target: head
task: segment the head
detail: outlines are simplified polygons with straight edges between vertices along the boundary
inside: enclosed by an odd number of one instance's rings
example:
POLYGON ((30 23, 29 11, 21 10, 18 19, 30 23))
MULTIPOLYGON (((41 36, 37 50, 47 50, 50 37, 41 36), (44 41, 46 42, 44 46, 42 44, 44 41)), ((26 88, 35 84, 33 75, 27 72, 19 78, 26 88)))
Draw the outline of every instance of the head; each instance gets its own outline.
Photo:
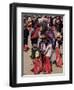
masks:
POLYGON ((60 32, 57 32, 56 37, 57 41, 60 41, 62 38, 62 36, 60 32))

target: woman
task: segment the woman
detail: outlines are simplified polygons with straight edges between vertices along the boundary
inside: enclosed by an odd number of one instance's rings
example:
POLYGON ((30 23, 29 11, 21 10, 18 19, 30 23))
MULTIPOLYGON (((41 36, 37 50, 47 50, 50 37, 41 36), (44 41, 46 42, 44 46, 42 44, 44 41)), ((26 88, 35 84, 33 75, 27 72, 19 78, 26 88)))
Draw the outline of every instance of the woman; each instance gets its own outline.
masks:
POLYGON ((48 42, 47 47, 46 45, 46 49, 44 53, 45 57, 44 58, 44 64, 43 68, 44 72, 48 73, 47 74, 52 72, 52 66, 50 62, 50 58, 52 53, 52 44, 48 42))
POLYGON ((41 40, 39 44, 40 51, 42 63, 43 66, 44 60, 44 53, 46 49, 46 42, 47 44, 46 40, 46 36, 45 35, 41 35, 40 39, 41 37, 41 40))
POLYGON ((56 44, 56 64, 58 67, 62 67, 63 64, 61 50, 60 52, 60 48, 62 45, 62 39, 61 41, 62 37, 60 33, 57 33, 56 44))
POLYGON ((38 44, 39 33, 40 29, 40 25, 36 25, 34 29, 31 33, 31 41, 33 47, 33 44, 38 44))

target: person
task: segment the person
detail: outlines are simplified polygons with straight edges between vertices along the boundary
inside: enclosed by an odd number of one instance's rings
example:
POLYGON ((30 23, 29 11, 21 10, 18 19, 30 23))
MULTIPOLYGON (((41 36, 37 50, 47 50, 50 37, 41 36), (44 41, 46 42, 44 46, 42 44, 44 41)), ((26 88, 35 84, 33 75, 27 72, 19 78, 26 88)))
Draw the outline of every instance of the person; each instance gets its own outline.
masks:
POLYGON ((35 57, 33 61, 33 68, 30 70, 35 74, 39 74, 42 70, 42 64, 40 56, 40 52, 37 50, 35 53, 35 57))
POLYGON ((50 59, 52 52, 52 44, 48 42, 47 47, 46 45, 46 49, 44 53, 45 56, 44 59, 43 71, 47 74, 52 72, 52 65, 50 61, 50 59))
POLYGON ((53 24, 53 18, 50 16, 47 17, 48 20, 47 25, 50 30, 53 24))
POLYGON ((36 22, 37 24, 38 20, 36 16, 34 14, 32 17, 32 26, 34 29, 36 22))
POLYGON ((61 67, 62 68, 63 63, 61 54, 60 53, 60 49, 58 47, 58 42, 55 43, 57 43, 56 46, 56 65, 57 67, 61 67))
POLYGON ((60 16, 57 16, 56 19, 56 25, 57 31, 61 33, 62 32, 63 24, 60 16))
POLYGON ((35 54, 38 50, 38 53, 40 51, 38 47, 37 48, 37 44, 33 44, 33 46, 31 50, 31 58, 34 59, 35 59, 35 54))
POLYGON ((33 44, 38 44, 39 33, 40 29, 40 26, 41 25, 37 24, 34 29, 31 33, 31 43, 33 47, 33 44))
POLYGON ((46 42, 47 44, 46 39, 46 37, 43 33, 40 38, 41 38, 41 42, 40 40, 39 44, 40 51, 42 63, 43 66, 44 60, 44 53, 46 49, 46 42))
POLYGON ((58 44, 59 49, 60 47, 61 45, 62 47, 63 41, 63 37, 61 33, 59 32, 57 32, 56 35, 56 41, 58 44))
POLYGON ((29 31, 26 26, 24 29, 24 51, 27 51, 29 49, 28 45, 28 41, 29 31))
POLYGON ((60 46, 62 43, 61 39, 62 37, 60 33, 58 31, 56 41, 56 63, 57 67, 62 67, 63 64, 62 55, 60 51, 60 46))
POLYGON ((45 34, 46 34, 46 36, 48 39, 48 41, 51 41, 53 49, 54 47, 55 49, 55 37, 54 33, 52 29, 48 29, 50 30, 47 30, 45 34))

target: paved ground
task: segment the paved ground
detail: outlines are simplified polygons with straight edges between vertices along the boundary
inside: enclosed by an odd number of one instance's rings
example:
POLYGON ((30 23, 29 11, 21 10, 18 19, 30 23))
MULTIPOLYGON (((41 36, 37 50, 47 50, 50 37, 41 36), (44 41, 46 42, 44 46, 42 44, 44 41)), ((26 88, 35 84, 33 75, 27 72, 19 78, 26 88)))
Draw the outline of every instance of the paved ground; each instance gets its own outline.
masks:
MULTIPOLYGON (((31 50, 27 51, 29 52, 24 52, 23 50, 23 75, 33 75, 33 72, 31 70, 33 67, 32 59, 30 58, 31 52, 31 50)), ((62 73, 63 72, 63 68, 56 67, 56 65, 54 63, 52 66, 52 73, 62 73)), ((31 46, 30 41, 29 42, 29 46, 31 46)), ((42 72, 41 71, 41 73, 42 73, 42 72)))

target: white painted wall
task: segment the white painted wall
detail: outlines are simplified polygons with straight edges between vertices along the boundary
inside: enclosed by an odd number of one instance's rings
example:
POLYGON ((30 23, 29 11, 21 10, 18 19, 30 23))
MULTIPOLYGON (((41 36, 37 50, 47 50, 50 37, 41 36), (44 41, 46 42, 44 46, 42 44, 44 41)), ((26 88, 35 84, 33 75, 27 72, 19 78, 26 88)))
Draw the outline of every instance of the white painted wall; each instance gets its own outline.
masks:
MULTIPOLYGON (((57 5, 64 5, 73 6, 73 12, 74 10, 74 0, 0 0, 0 90, 7 90, 5 89, 10 90, 14 88, 9 87, 8 83, 9 85, 9 3, 15 2, 28 3, 44 4, 57 5)), ((74 86, 74 84, 70 85, 57 85, 47 86, 43 86, 39 87, 41 86, 35 87, 28 87, 22 88, 24 87, 20 88, 15 88, 18 89, 25 90, 23 89, 32 90, 36 90, 41 89, 46 90, 44 89, 51 90, 57 90, 61 89, 59 90, 65 90, 63 89, 70 90, 68 89, 73 90, 74 86)), ((74 19, 73 20, 74 22, 74 19)), ((74 39, 74 36, 73 37, 74 39)))

